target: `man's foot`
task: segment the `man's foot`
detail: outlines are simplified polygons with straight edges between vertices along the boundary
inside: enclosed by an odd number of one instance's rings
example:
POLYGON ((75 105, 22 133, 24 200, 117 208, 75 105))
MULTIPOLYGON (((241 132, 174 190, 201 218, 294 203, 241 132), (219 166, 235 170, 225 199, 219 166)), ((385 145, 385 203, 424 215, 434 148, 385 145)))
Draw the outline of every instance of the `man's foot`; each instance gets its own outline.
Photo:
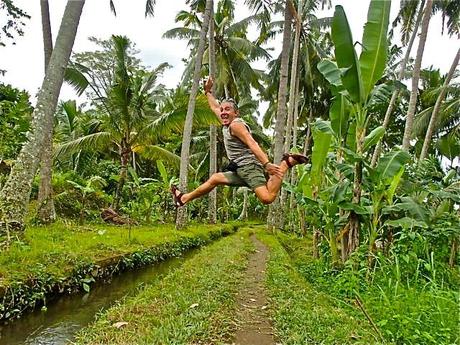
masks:
POLYGON ((170 190, 172 194, 173 198, 174 204, 176 207, 180 207, 184 206, 184 202, 182 202, 182 199, 183 193, 179 191, 175 185, 171 185, 171 189, 170 190))
POLYGON ((300 154, 290 153, 284 153, 282 157, 282 160, 284 160, 289 168, 291 168, 296 165, 299 164, 305 164, 309 162, 309 161, 308 157, 305 156, 300 154))

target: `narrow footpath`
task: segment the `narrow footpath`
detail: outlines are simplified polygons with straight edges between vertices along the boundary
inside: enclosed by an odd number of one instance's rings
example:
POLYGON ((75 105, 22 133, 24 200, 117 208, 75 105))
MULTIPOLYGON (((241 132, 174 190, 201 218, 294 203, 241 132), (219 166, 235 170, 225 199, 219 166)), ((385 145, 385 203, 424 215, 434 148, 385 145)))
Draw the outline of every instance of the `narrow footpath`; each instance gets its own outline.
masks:
POLYGON ((237 296, 238 314, 239 325, 236 333, 233 344, 238 345, 258 344, 259 345, 275 345, 273 330, 268 314, 268 301, 265 289, 265 283, 266 267, 268 259, 269 251, 266 246, 259 241, 254 234, 250 238, 257 250, 250 256, 247 270, 245 273, 241 288, 237 296))

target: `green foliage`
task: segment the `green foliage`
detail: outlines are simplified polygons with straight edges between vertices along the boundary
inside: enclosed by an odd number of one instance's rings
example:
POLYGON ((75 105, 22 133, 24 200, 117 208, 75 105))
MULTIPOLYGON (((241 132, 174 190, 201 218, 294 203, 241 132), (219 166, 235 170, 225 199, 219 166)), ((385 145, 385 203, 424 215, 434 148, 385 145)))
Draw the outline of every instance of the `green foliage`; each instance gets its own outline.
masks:
MULTIPOLYGON (((24 11, 18 7, 14 5, 13 0, 0 0, 0 13, 3 18, 2 21, 3 26, 0 31, 0 47, 6 46, 6 40, 13 40, 15 39, 15 35, 22 36, 24 35, 23 27, 25 26, 24 19, 30 19, 30 16, 24 11)), ((11 44, 15 44, 15 41, 11 44)))
POLYGON ((27 92, 16 89, 9 85, 0 84, 0 161, 14 159, 17 155, 22 145, 26 139, 26 134, 29 129, 31 117, 32 109, 27 92))
MULTIPOLYGON (((344 299, 346 304, 351 304, 358 295, 387 342, 418 344, 422 343, 431 344, 450 344, 458 341, 457 329, 458 311, 456 307, 459 296, 457 289, 460 277, 456 274, 457 278, 452 281, 453 273, 446 265, 436 260, 436 254, 425 254, 426 237, 416 229, 396 235, 398 239, 389 250, 388 255, 378 254, 370 280, 367 272, 366 253, 365 245, 358 249, 347 262, 342 270, 331 269, 327 260, 327 256, 320 260, 313 261, 308 253, 311 247, 310 240, 281 236, 282 243, 291 255, 297 269, 305 279, 318 289, 330 293, 334 298, 344 299)), ((355 315, 360 311, 349 308, 351 315, 355 315)))

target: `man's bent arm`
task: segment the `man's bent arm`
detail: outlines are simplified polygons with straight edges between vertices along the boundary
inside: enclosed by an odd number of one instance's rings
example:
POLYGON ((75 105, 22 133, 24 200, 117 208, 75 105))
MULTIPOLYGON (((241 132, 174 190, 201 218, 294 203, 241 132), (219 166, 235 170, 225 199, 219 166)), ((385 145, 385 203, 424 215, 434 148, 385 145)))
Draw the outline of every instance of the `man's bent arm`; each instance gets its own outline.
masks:
POLYGON ((249 149, 253 152, 257 159, 265 166, 269 161, 267 154, 261 149, 259 145, 252 136, 244 124, 240 123, 233 123, 229 126, 231 127, 232 134, 242 141, 243 143, 247 145, 249 149))

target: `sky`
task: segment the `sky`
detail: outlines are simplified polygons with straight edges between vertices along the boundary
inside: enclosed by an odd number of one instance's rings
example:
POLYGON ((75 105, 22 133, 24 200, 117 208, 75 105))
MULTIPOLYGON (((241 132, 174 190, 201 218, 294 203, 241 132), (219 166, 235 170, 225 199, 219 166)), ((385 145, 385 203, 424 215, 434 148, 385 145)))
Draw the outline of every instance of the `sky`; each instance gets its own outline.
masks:
MULTIPOLYGON (((184 66, 181 60, 189 55, 185 41, 165 39, 161 38, 164 32, 177 26, 173 19, 179 11, 189 9, 184 0, 156 0, 155 17, 144 18, 145 0, 114 0, 117 10, 117 17, 111 13, 108 0, 86 0, 74 47, 74 52, 92 51, 96 47, 87 39, 90 35, 100 39, 108 39, 113 34, 125 35, 135 42, 140 52, 140 58, 146 66, 155 67, 161 63, 166 62, 173 66, 164 75, 160 81, 169 88, 178 85, 184 66)), ((15 4, 33 17, 26 21, 25 36, 16 38, 16 45, 9 45, 0 48, 0 68, 8 72, 0 77, 0 81, 11 84, 15 87, 27 90, 32 96, 36 94, 41 84, 44 74, 43 50, 41 28, 40 5, 38 0, 14 0, 15 4)), ((448 71, 459 45, 459 41, 441 34, 441 17, 437 14, 431 21, 422 67, 433 65, 444 73, 448 71)), ((355 42, 360 42, 370 0, 332 0, 333 5, 341 4, 346 11, 355 42)), ((66 2, 65 0, 49 0, 53 40, 56 37, 66 2)), ((249 16, 250 12, 245 8, 243 0, 239 0, 240 5, 236 6, 236 20, 249 16)), ((64 85, 60 95, 61 99, 77 98, 70 86, 64 85)), ((275 49, 272 56, 279 53, 282 36, 270 43, 275 49)), ((392 0, 391 22, 399 9, 399 0, 392 0)), ((334 8, 317 13, 317 17, 332 16, 334 8)))

